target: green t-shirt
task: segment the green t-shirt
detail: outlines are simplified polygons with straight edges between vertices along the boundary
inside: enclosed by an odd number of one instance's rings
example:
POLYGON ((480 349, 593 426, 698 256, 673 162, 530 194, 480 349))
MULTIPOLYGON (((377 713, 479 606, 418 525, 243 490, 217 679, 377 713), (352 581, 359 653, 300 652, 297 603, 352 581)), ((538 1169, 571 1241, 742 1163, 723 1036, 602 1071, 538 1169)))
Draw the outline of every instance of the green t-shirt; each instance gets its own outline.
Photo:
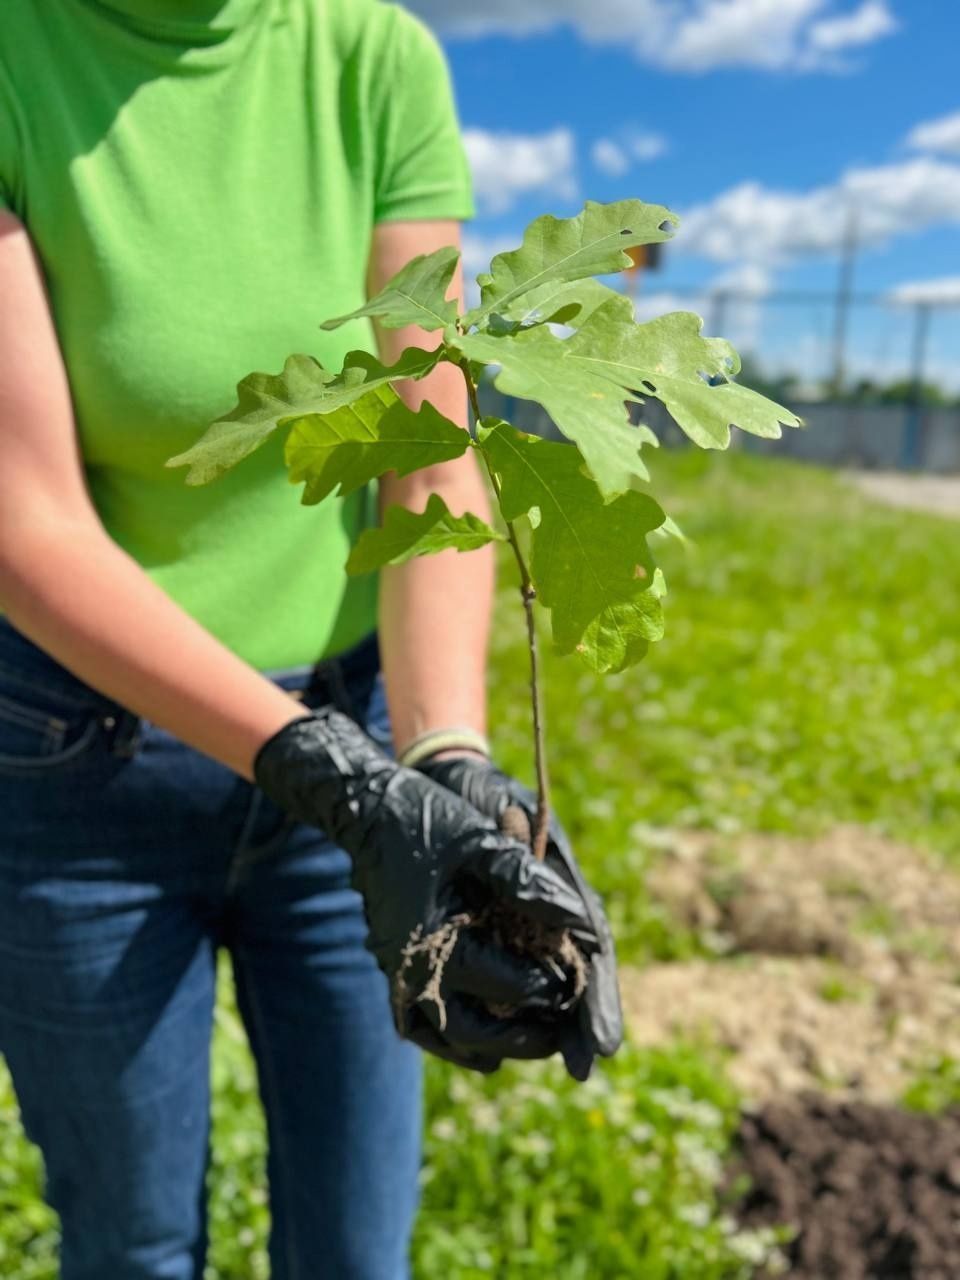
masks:
POLYGON ((376 626, 376 579, 348 580, 343 567, 351 544, 373 517, 370 492, 303 508, 285 476, 280 436, 209 488, 187 488, 183 471, 163 467, 236 402, 235 383, 253 369, 278 372, 289 352, 308 352, 336 370, 348 349, 375 349, 368 321, 325 334, 318 323, 361 305, 372 229, 378 221, 472 216, 470 187, 445 61, 432 35, 404 9, 376 0, 3 0, 0 24, 0 201, 24 221, 39 252, 68 373, 89 487, 105 528, 171 597, 237 653, 262 670, 300 664, 347 648, 376 626))

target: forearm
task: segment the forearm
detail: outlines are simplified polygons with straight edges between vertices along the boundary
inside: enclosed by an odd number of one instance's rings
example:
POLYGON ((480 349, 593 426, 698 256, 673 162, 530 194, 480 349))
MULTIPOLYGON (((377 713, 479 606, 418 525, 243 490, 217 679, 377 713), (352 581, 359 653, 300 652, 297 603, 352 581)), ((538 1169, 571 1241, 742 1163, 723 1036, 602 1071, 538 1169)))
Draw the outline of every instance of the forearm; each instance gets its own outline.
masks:
MULTIPOLYGON (((491 547, 468 553, 446 552, 382 571, 379 624, 388 701, 396 744, 401 749, 414 737, 430 728, 467 727, 486 732, 485 677, 494 580, 494 554, 491 547)), ((422 512, 430 492, 440 493, 454 515, 469 511, 489 521, 490 511, 487 490, 471 452, 462 459, 401 478, 391 474, 380 480, 380 512, 395 503, 422 512)), ((375 292, 413 257, 459 241, 458 223, 384 224, 375 228, 368 278, 369 292, 375 292)), ((443 362, 427 378, 398 385, 402 398, 415 410, 427 399, 449 419, 466 429, 468 421, 467 391, 460 369, 443 362)), ((434 347, 440 335, 412 327, 377 330, 380 357, 392 364, 407 346, 434 347)), ((447 296, 462 298, 462 273, 457 267, 447 296)))
POLYGON ((123 552, 93 520, 70 521, 52 514, 46 518, 35 511, 28 523, 0 522, 0 603, 11 623, 85 682, 250 780, 254 755, 265 740, 291 720, 304 713, 295 701, 217 641, 163 592, 134 561, 123 552))
MULTIPOLYGON (((395 740, 400 749, 418 734, 432 728, 467 726, 486 733, 485 679, 494 576, 493 552, 490 547, 468 553, 446 552, 383 570, 380 593, 380 630, 386 686, 395 740)), ((393 478, 381 486, 381 501, 423 510, 429 492, 439 492, 457 515, 468 509, 486 520, 489 516, 487 493, 471 456, 447 470, 426 471, 401 482, 393 478)))

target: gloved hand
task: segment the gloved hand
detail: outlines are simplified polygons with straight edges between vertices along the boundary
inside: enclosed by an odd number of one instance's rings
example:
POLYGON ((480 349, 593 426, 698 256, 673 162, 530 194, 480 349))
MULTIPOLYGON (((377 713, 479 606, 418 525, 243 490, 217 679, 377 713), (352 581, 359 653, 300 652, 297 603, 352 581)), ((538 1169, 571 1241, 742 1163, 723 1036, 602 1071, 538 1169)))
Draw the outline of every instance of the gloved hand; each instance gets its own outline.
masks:
POLYGON ((561 979, 534 961, 519 958, 463 924, 465 912, 477 913, 498 900, 547 927, 568 928, 597 945, 593 913, 570 880, 534 858, 527 847, 501 834, 493 820, 423 773, 397 765, 347 716, 330 707, 289 723, 262 746, 254 762, 255 781, 269 798, 298 820, 318 827, 352 856, 352 883, 362 896, 369 930, 367 944, 389 981, 397 1031, 429 1051, 476 1070, 494 1071, 504 1058, 547 1057, 558 1050, 561 1025, 549 1012, 562 1009, 569 996, 561 979), (417 942, 446 935, 449 945, 433 1002, 404 1000, 404 992, 418 996, 434 971, 417 942), (496 1019, 484 1005, 504 1003, 521 1008, 517 1018, 496 1019))
MULTIPOLYGON (((551 818, 545 863, 572 887, 588 911, 591 932, 599 942, 598 949, 588 942, 586 948, 590 956, 590 971, 587 988, 575 1009, 575 1017, 568 1018, 560 1047, 569 1073, 578 1081, 588 1078, 595 1055, 612 1056, 623 1041, 623 1025, 612 934, 598 895, 589 887, 574 856, 570 843, 557 818, 551 818)), ((420 771, 469 802, 471 806, 499 823, 508 807, 515 804, 527 814, 532 830, 538 805, 534 793, 481 756, 443 756, 429 757, 418 765, 420 771)))

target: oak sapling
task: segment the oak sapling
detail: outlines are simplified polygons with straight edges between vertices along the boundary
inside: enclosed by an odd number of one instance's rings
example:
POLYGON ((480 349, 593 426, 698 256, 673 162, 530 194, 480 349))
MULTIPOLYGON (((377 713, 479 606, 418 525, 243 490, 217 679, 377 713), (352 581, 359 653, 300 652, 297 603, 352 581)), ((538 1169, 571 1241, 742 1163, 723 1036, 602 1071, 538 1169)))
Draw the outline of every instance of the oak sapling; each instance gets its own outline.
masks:
MULTIPOLYGON (((663 634, 662 583, 647 537, 676 529, 650 494, 641 446, 658 444, 650 428, 632 424, 629 405, 657 398, 695 445, 723 450, 729 443, 731 424, 768 439, 801 422, 793 413, 734 381, 740 362, 729 342, 703 336, 700 317, 681 311, 638 324, 631 300, 593 277, 621 272, 633 264, 626 250, 668 239, 678 220, 666 208, 631 199, 605 205, 589 202, 576 218, 539 217, 527 228, 519 249, 498 254, 479 279, 480 303, 462 315, 448 293, 459 253, 452 247, 417 257, 362 307, 322 324, 324 330, 374 317, 385 327, 416 326, 442 335, 435 349, 408 348, 394 365, 386 366, 366 350, 351 351, 337 373, 305 354, 290 355, 280 375, 252 373, 238 385, 238 405, 167 466, 189 465, 187 484, 207 484, 249 455, 278 430, 286 430, 285 458, 291 482, 304 484, 303 503, 351 493, 391 470, 402 476, 476 450, 491 482, 503 532, 471 514, 453 515, 436 493, 419 513, 391 506, 379 527, 362 533, 346 565, 354 575, 452 548, 465 551, 496 541, 508 541, 516 564, 527 630, 538 801, 534 829, 513 826, 543 859, 547 850, 550 801, 535 606, 549 610, 554 645, 561 654, 575 653, 597 673, 618 672, 638 662, 663 634), (425 377, 443 361, 460 369, 476 422, 473 436, 426 403, 416 412, 406 406, 392 384, 425 377), (566 441, 543 440, 481 413, 477 386, 487 366, 497 366, 495 384, 504 394, 540 403, 566 441)), ((463 927, 482 927, 564 969, 575 1000, 584 986, 586 969, 570 937, 531 936, 500 913, 464 919, 463 927)), ((429 951, 437 977, 449 939, 411 939, 411 953, 429 951)), ((421 992, 394 991, 395 999, 439 999, 437 981, 421 992)))

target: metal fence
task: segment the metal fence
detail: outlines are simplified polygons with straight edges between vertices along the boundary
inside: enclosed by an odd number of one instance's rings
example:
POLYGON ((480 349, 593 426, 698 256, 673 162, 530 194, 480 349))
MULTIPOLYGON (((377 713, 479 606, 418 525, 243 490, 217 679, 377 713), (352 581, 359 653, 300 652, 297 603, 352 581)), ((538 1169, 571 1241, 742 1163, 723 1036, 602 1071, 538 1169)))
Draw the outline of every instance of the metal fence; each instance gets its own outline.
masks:
MULTIPOLYGON (((960 472, 960 303, 954 299, 912 301, 885 295, 839 295, 829 292, 798 291, 764 295, 732 290, 707 293, 689 290, 654 293, 637 300, 638 318, 645 319, 668 310, 690 309, 706 317, 705 332, 728 335, 742 351, 752 352, 752 365, 770 379, 791 371, 797 378, 796 395, 784 389, 778 397, 805 420, 807 431, 785 431, 781 441, 764 441, 742 436, 740 446, 752 451, 772 452, 830 465, 885 469, 914 469, 940 473, 960 472), (903 383, 906 403, 851 403, 850 390, 867 377, 877 383, 903 383), (941 386, 955 402, 952 407, 931 407, 925 388, 931 383, 941 386), (808 398, 819 387, 821 399, 808 398)), ((487 383, 480 389, 484 411, 511 419, 521 429, 556 438, 555 428, 539 405, 505 397, 487 383)), ((658 401, 650 399, 638 413, 666 443, 681 443, 684 438, 658 401)))

